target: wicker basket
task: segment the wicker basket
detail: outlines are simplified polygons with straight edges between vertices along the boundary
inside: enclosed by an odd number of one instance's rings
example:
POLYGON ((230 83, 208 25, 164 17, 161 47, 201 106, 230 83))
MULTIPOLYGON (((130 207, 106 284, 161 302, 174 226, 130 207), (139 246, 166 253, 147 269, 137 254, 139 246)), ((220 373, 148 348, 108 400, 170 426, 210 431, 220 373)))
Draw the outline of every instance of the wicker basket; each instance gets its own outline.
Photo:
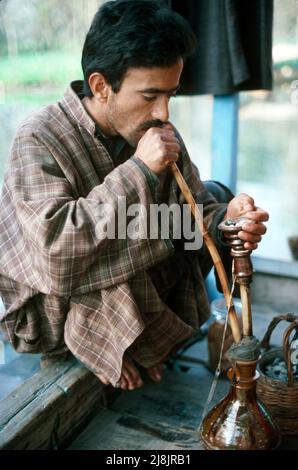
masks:
POLYGON ((298 316, 291 314, 287 314, 274 317, 267 330, 261 343, 261 347, 265 349, 259 362, 258 368, 261 376, 257 382, 257 394, 260 399, 269 410, 279 426, 282 434, 289 435, 294 435, 298 434, 298 382, 293 380, 293 372, 291 360, 291 354, 289 340, 290 334, 295 328, 298 333, 298 316), (268 377, 264 372, 266 365, 272 362, 276 358, 284 359, 287 366, 288 383, 285 383, 280 380, 268 377), (289 327, 285 330, 283 337, 283 347, 275 348, 270 348, 270 340, 272 332, 278 323, 284 320, 291 323, 289 327))

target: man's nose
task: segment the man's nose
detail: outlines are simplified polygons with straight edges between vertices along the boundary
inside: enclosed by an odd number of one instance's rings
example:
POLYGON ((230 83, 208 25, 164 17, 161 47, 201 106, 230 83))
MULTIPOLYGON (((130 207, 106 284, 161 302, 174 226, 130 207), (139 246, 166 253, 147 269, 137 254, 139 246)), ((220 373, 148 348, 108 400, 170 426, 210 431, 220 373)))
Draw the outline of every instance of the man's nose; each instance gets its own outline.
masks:
POLYGON ((154 108, 152 112, 152 116, 154 120, 159 120, 163 122, 167 122, 169 119, 169 102, 168 97, 159 97, 161 98, 156 101, 154 108))

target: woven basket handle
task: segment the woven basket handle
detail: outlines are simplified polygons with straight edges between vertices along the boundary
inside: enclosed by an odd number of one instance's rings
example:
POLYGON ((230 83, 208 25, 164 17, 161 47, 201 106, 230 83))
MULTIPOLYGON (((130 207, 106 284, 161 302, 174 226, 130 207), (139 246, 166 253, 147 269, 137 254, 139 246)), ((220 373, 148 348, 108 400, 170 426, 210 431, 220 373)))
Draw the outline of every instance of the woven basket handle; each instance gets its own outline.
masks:
POLYGON ((284 359, 286 363, 287 367, 288 379, 288 386, 293 386, 294 379, 293 378, 293 368, 291 360, 291 354, 289 342, 289 338, 292 331, 295 329, 298 331, 298 317, 296 317, 296 321, 295 319, 290 326, 285 330, 283 337, 283 347, 284 359))
POLYGON ((288 314, 279 315, 273 318, 261 342, 261 348, 268 350, 270 346, 270 340, 272 333, 277 325, 282 321, 286 321, 291 323, 284 333, 283 338, 283 348, 284 358, 287 366, 288 380, 288 385, 291 386, 293 385, 293 371, 290 355, 289 338, 291 333, 295 328, 298 332, 298 316, 291 313, 286 313, 288 314))

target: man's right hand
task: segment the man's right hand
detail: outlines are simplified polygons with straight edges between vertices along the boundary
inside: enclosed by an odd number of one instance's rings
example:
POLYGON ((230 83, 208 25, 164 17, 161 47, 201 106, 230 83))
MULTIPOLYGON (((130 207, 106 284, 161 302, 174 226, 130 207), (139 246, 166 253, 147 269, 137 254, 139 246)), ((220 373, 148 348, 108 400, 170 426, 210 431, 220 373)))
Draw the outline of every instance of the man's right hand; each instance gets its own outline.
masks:
POLYGON ((163 128, 151 127, 140 140, 136 149, 135 156, 140 159, 154 172, 158 174, 165 170, 168 164, 177 161, 181 149, 179 141, 175 134, 173 128, 170 124, 166 124, 163 128))

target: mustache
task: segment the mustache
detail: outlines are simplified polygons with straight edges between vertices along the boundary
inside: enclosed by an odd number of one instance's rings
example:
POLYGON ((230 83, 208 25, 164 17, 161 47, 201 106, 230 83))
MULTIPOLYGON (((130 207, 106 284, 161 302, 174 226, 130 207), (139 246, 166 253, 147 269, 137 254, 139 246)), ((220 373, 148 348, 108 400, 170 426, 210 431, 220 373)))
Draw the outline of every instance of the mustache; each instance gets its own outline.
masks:
POLYGON ((152 127, 160 127, 160 128, 164 126, 164 125, 168 123, 168 121, 162 122, 164 121, 158 120, 149 120, 151 121, 147 121, 142 124, 139 129, 142 130, 147 130, 151 128, 152 127))

